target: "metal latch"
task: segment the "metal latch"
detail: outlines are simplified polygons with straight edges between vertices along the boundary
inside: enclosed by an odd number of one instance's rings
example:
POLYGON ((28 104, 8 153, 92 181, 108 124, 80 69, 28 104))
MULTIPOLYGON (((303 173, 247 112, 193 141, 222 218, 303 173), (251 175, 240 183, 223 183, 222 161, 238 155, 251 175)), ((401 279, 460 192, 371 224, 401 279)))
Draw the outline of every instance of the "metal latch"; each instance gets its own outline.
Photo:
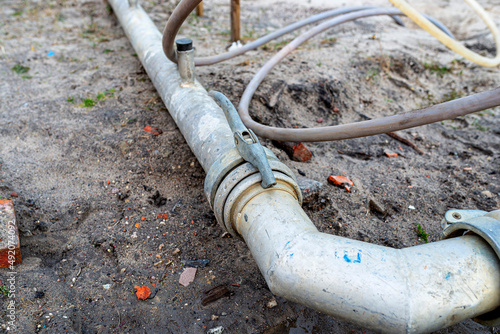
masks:
POLYGON ((232 132, 233 131, 236 148, 243 159, 251 164, 258 169, 262 177, 261 187, 268 188, 276 184, 276 180, 273 173, 264 150, 254 132, 246 127, 243 123, 236 109, 226 96, 219 92, 210 90, 209 95, 217 102, 224 112, 232 132))

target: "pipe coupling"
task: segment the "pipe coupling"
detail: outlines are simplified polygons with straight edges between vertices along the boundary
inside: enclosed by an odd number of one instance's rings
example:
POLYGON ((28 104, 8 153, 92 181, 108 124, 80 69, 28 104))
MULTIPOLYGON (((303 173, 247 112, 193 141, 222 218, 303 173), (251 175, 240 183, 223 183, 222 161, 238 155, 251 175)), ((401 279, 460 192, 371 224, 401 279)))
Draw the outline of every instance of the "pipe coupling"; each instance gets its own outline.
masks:
MULTIPOLYGON (((459 210, 453 209, 446 212, 445 217, 442 223, 444 230, 442 235, 444 239, 462 236, 466 233, 473 233, 484 239, 493 249, 500 260, 500 210, 488 212, 479 210, 459 210)), ((491 326, 496 326, 500 325, 500 306, 499 308, 475 318, 473 320, 484 325, 491 326)))
POLYGON ((257 168, 243 159, 235 147, 219 158, 210 168, 205 179, 204 188, 205 194, 214 213, 218 222, 223 228, 234 236, 238 235, 235 228, 236 220, 238 214, 247 202, 260 193, 268 191, 284 191, 289 193, 296 198, 300 205, 302 202, 302 194, 297 184, 296 178, 292 171, 284 164, 268 149, 264 148, 269 164, 276 180, 277 184, 272 187, 265 189, 261 187, 262 176, 257 168))

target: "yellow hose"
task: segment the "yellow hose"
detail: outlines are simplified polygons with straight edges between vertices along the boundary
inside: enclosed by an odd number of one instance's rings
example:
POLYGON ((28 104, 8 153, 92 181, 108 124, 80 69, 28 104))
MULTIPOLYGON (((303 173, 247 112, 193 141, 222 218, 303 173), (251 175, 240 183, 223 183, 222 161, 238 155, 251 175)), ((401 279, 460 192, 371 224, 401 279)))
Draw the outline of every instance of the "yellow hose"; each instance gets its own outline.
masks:
POLYGON ((495 67, 500 65, 500 34, 497 27, 491 18, 483 8, 474 0, 464 0, 479 16, 488 27, 494 38, 496 45, 496 57, 492 59, 480 55, 468 49, 460 43, 456 41, 448 36, 428 20, 404 0, 389 0, 390 2, 404 13, 420 27, 428 32, 449 48, 465 58, 479 65, 487 67, 495 67))

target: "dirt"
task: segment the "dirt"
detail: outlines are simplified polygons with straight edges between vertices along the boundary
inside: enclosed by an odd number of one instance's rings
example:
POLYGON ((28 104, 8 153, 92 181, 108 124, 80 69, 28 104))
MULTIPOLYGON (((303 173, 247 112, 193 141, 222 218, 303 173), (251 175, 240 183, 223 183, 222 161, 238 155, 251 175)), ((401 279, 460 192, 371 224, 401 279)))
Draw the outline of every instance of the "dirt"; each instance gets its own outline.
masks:
MULTIPOLYGON (((365 330, 272 295, 243 241, 228 237, 217 223, 203 193, 204 173, 162 103, 107 3, 99 0, 57 1, 3 0, 0 15, 0 197, 14 200, 20 233, 23 264, 16 267, 16 333, 202 333, 221 325, 226 333, 369 333, 365 330), (207 266, 198 268, 194 282, 185 287, 178 283, 186 260, 210 260, 207 266), (203 306, 209 289, 225 285, 224 296, 203 306), (149 300, 137 300, 134 287, 147 285, 153 293, 149 300), (143 130, 147 125, 162 130, 159 135, 143 130)), ((307 196, 303 207, 320 231, 396 248, 423 244, 417 237, 417 223, 428 235, 429 243, 440 239, 440 220, 450 208, 491 210, 500 209, 500 108, 398 133, 424 150, 424 155, 385 135, 336 142, 307 144, 314 157, 306 163, 295 162, 268 140, 261 141, 296 172, 323 183, 322 189, 307 196), (347 176, 355 183, 350 192, 326 183, 329 175, 347 176), (399 153, 391 159, 385 153, 399 153)), ((290 127, 324 126, 363 120, 406 111, 500 86, 499 68, 481 68, 454 54, 408 21, 405 29, 382 17, 351 23, 324 33, 302 46, 275 68, 256 93, 251 106, 252 117, 266 124, 290 127)), ((246 84, 261 65, 289 40, 289 36, 226 63, 197 69, 198 76, 208 89, 219 89, 237 103, 246 84)), ((309 3, 242 2, 243 37, 245 41, 325 9, 328 3, 317 1, 309 3)), ((442 20, 471 49, 493 58, 495 50, 492 39, 476 17, 459 2, 422 0, 420 8, 442 20)), ((223 52, 229 41, 228 1, 205 2, 205 18, 190 17, 180 35, 193 38, 200 56, 223 52)), ((176 3, 149 1, 143 4, 161 30, 176 3)), ((499 333, 497 329, 466 321, 437 333, 499 333)), ((500 26, 500 8, 491 0, 481 2, 500 26)), ((8 296, 1 301, 2 332, 7 332, 8 296)), ((384 0, 354 3, 389 5, 384 0)), ((0 278, 4 283, 9 271, 1 269, 0 278)))

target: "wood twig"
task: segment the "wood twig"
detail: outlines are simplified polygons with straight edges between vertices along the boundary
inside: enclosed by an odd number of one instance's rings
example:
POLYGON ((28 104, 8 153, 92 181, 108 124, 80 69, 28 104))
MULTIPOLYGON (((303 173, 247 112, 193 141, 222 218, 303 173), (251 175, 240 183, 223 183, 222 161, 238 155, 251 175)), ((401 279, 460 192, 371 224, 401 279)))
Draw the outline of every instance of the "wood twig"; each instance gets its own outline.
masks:
POLYGON ((420 148, 410 141, 400 136, 394 132, 387 132, 386 135, 412 148, 420 154, 423 155, 425 154, 420 148))
POLYGON ((198 17, 202 17, 204 14, 203 2, 201 2, 197 5, 196 10, 196 14, 198 17))
POLYGON ((240 33, 241 29, 240 18, 240 0, 231 0, 231 42, 236 42, 240 40, 241 38, 240 33))

